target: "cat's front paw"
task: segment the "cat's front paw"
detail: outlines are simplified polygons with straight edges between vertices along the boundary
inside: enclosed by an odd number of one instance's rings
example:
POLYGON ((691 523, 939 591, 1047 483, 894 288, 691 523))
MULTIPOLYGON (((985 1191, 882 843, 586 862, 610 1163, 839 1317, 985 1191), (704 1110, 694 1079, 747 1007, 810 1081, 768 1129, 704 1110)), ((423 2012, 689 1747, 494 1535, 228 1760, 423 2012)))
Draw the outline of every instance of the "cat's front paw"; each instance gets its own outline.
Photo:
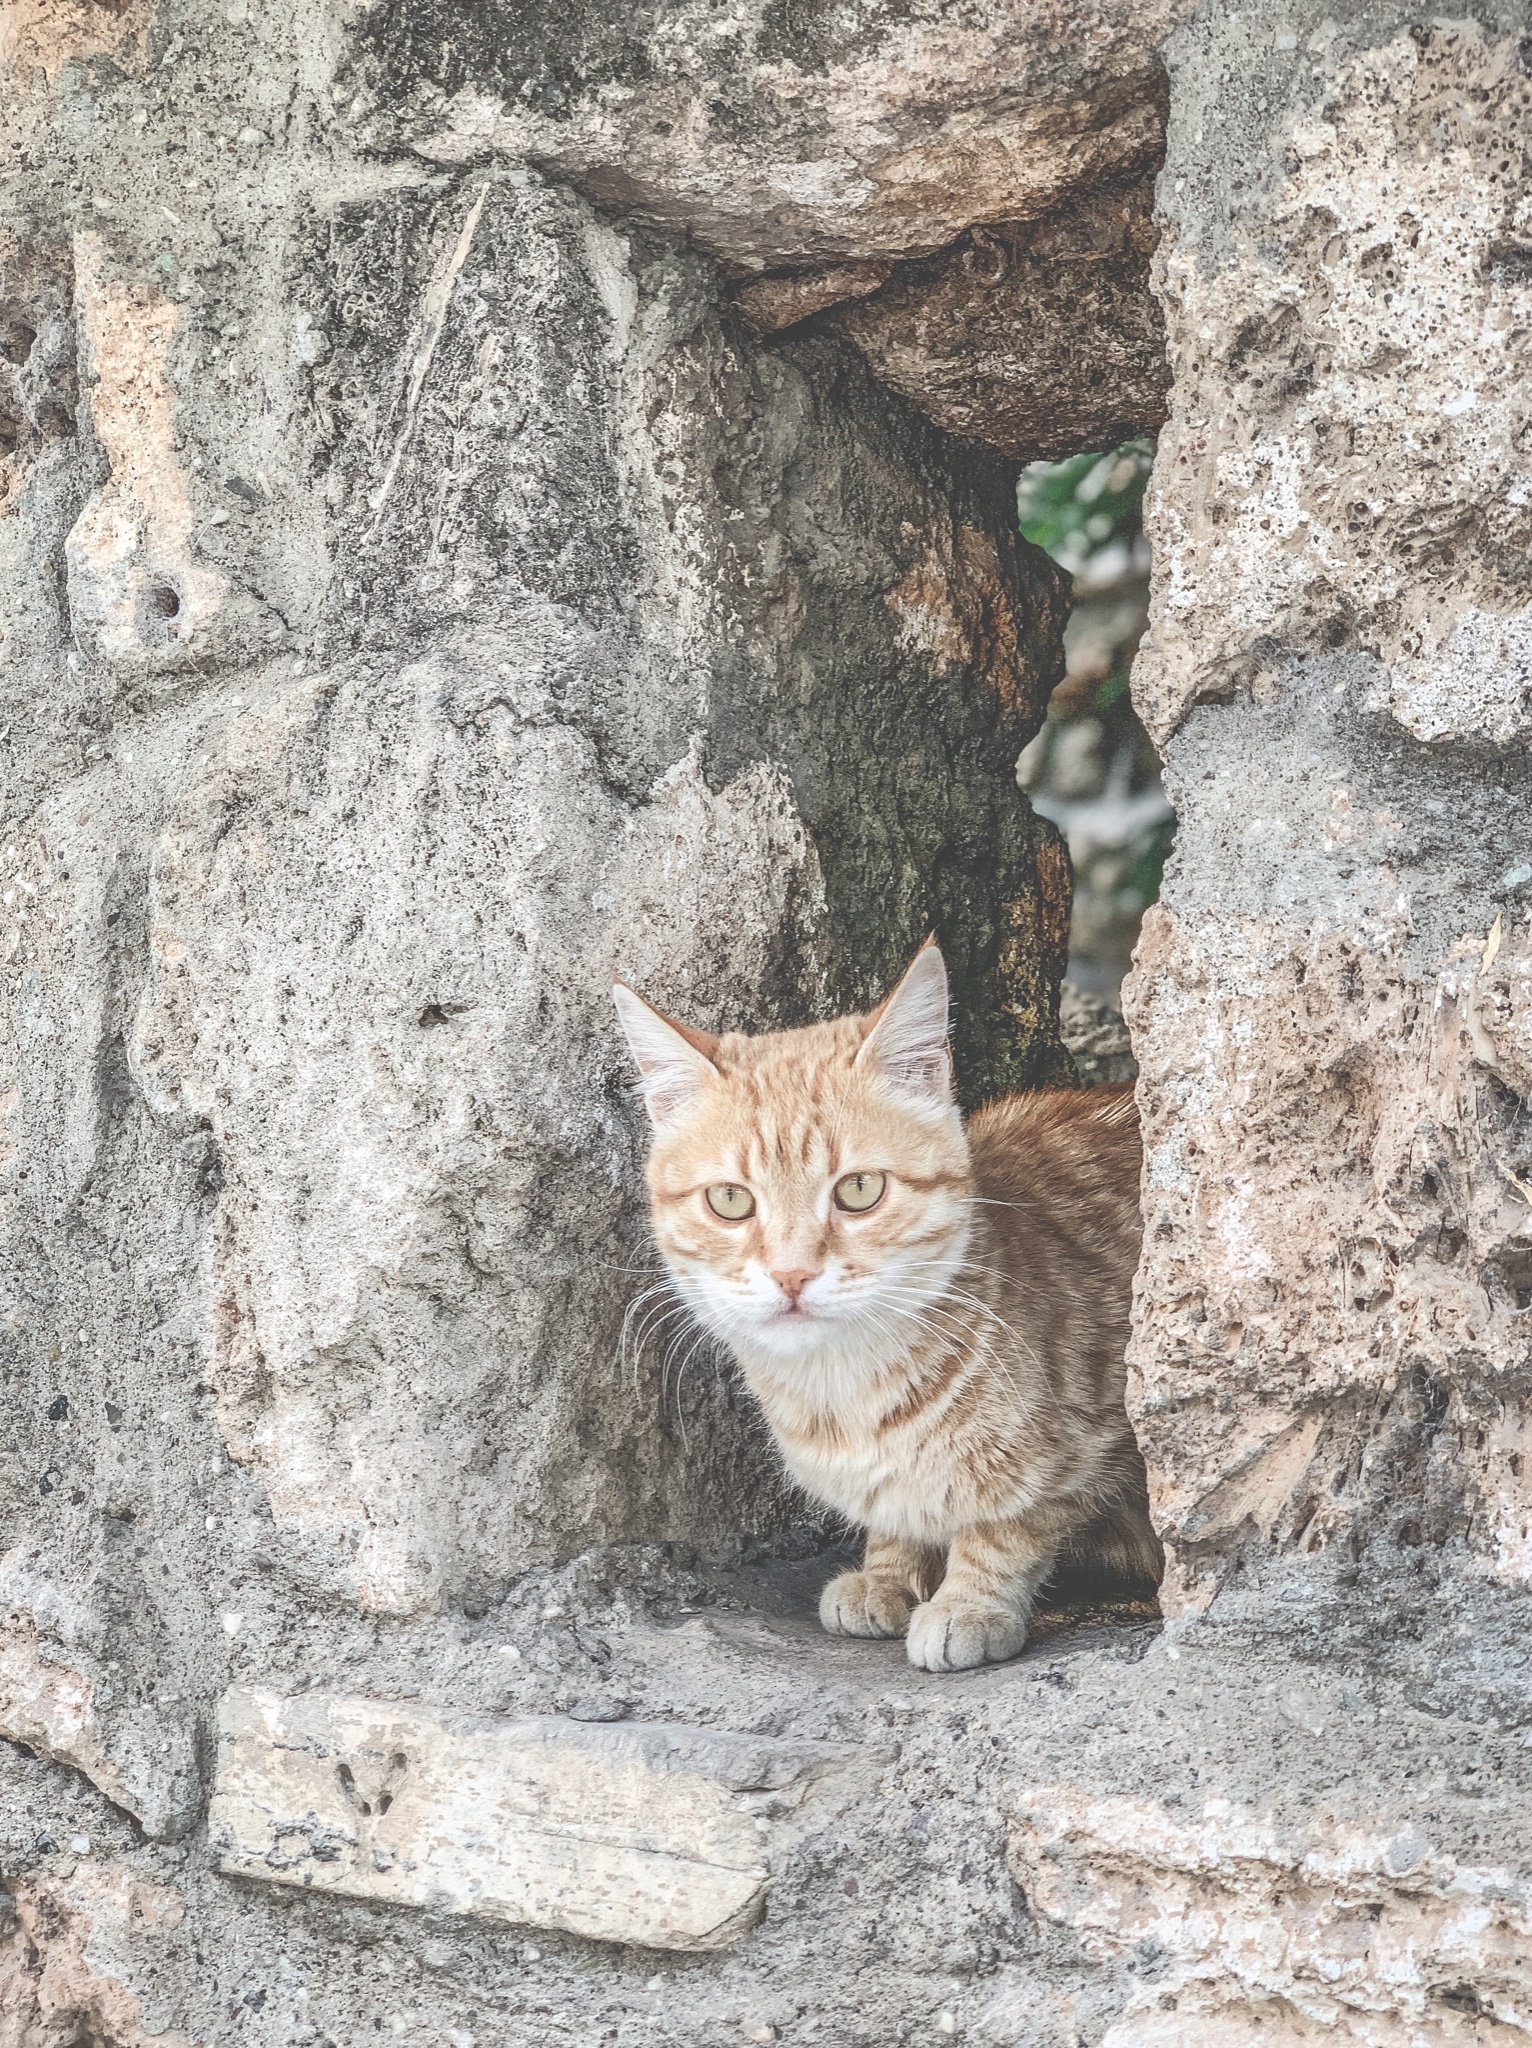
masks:
POLYGON ((907 1629, 907 1653, 911 1663, 930 1672, 949 1672, 1007 1660, 1017 1655, 1026 1644, 1026 1623, 1013 1610, 961 1600, 945 1601, 939 1596, 915 1608, 907 1629))
POLYGON ((822 1626, 830 1633, 862 1637, 884 1638, 904 1636, 915 1604, 914 1596, 903 1582, 884 1574, 848 1570, 830 1581, 822 1593, 819 1610, 822 1626))

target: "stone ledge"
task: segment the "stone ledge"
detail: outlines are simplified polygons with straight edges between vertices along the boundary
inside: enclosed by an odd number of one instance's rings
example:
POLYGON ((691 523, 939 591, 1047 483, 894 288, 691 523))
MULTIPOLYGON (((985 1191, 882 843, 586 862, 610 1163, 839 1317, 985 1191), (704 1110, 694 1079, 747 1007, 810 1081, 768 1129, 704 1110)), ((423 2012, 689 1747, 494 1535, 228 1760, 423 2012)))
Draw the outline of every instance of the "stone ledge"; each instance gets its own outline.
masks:
POLYGON ((1155 1971, 1103 2038, 1102 2048, 1213 2048, 1256 2040, 1287 2048, 1322 2040, 1368 2048, 1441 2048, 1524 2040, 1532 1992, 1532 1894, 1523 1871, 1467 1865, 1429 1843, 1411 1822, 1380 1822, 1371 1829, 1314 1818, 1306 1827, 1285 1827, 1219 1797, 1207 1801, 1199 1818, 1176 1817, 1154 1799, 1096 1794, 1074 1785, 1033 1785, 1016 1798, 1010 1835, 1011 1867, 1036 1912, 1075 1933, 1093 1961, 1153 1957, 1155 1971))
POLYGON ((558 1716, 500 1721, 369 1699, 235 1689, 221 1703, 218 1771, 208 1830, 219 1869, 229 1874, 664 1949, 707 1950, 730 1946, 759 1918, 772 1877, 772 1861, 835 1796, 862 1789, 879 1759, 857 1746, 775 1740, 665 1723, 585 1724, 558 1716))

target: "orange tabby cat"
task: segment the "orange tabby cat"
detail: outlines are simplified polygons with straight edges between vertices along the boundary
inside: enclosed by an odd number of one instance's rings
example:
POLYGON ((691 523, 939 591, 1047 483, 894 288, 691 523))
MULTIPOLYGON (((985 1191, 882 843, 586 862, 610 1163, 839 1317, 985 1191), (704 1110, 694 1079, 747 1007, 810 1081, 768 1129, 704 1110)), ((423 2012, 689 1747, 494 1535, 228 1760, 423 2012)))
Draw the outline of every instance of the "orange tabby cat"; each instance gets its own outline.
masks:
POLYGON ((656 1238, 684 1304, 735 1353, 796 1481, 867 1531, 864 1565, 826 1586, 819 1615, 832 1633, 906 1637, 910 1661, 932 1672, 1010 1658, 1024 1646, 1034 1593, 1057 1561, 1094 1561, 1124 1575, 1158 1576, 1161 1550, 1147 1517, 1144 1468, 1122 1405, 1130 1290, 1140 1242, 1138 1122, 1130 1089, 1016 1095, 986 1106, 964 1127, 952 1090, 945 963, 929 942, 879 1010, 792 1032, 714 1037, 669 1020, 620 984, 613 990, 655 1129, 647 1176, 656 1238))

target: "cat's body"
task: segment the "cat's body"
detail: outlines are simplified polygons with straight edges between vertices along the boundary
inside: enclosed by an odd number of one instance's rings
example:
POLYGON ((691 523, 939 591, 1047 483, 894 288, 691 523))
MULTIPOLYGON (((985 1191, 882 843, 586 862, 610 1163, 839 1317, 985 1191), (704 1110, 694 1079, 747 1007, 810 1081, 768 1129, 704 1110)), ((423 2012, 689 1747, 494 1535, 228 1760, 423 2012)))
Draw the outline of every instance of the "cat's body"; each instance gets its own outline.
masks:
POLYGON ((939 954, 928 946, 881 1011, 795 1032, 711 1039, 672 1024, 622 989, 618 998, 656 1126, 648 1176, 656 1236, 684 1301, 734 1352, 794 1476, 809 1493, 868 1531, 864 1568, 831 1581, 820 1606, 826 1628, 855 1635, 907 1635, 910 1660, 933 1671, 1010 1657, 1022 1646, 1035 1590, 1058 1561, 1097 1562, 1123 1575, 1156 1576, 1160 1551, 1147 1517, 1143 1467, 1122 1405, 1131 1280, 1139 1249, 1139 1134, 1131 1093, 1119 1089, 1010 1097, 985 1108, 964 1128, 953 1101, 946 1047, 946 981, 939 954))

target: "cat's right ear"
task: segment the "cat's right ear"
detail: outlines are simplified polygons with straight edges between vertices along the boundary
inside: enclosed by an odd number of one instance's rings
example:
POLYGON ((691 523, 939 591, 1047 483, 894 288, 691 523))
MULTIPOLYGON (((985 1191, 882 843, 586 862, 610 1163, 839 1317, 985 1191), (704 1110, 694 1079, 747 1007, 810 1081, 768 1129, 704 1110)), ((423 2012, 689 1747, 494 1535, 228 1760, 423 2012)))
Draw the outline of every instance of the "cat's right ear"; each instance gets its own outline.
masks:
POLYGON ((691 1107, 708 1081, 718 1078, 712 1057, 717 1045, 716 1038, 680 1024, 653 1008, 624 984, 614 983, 612 992, 618 1015, 640 1077, 645 1104, 656 1127, 691 1107))
POLYGON ((909 1094, 945 1104, 952 1102, 952 1066, 948 1042, 949 996, 945 963, 933 935, 921 948, 897 985, 870 1020, 868 1032, 855 1062, 858 1067, 873 1068, 909 1094))

